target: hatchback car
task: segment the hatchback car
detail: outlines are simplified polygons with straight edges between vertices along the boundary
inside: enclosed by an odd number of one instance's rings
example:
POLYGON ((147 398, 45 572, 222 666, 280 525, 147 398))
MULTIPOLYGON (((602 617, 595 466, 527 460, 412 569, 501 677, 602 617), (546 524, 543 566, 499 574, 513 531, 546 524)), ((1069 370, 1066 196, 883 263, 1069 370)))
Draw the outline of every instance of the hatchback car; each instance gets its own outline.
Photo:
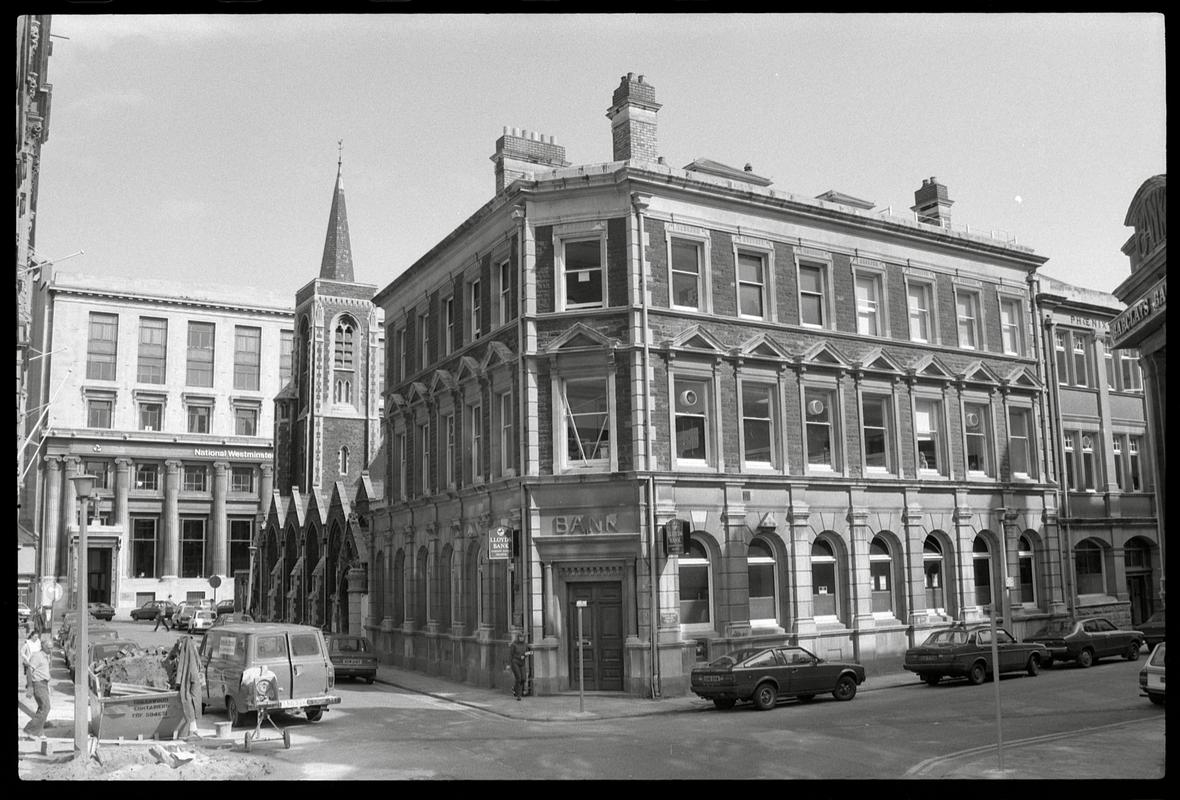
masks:
POLYGON ((1030 676, 1036 676, 1044 663, 1050 658, 1048 650, 1041 644, 1034 642, 1018 642, 1005 628, 995 627, 995 643, 999 666, 993 664, 992 649, 992 625, 986 624, 960 625, 934 630, 921 645, 907 649, 904 656, 903 668, 915 673, 930 686, 934 686, 944 677, 966 677, 970 683, 978 685, 984 682, 988 676, 1013 672, 1026 672, 1030 676))
POLYGON ((180 630, 184 630, 188 628, 189 622, 194 614, 202 607, 199 603, 193 602, 183 602, 178 605, 176 610, 172 617, 173 628, 180 630))
POLYGON ((113 619, 115 612, 114 608, 109 604, 104 602, 90 602, 88 606, 90 616, 94 618, 106 621, 110 621, 113 619))
POLYGON ((1166 643, 1161 642, 1153 649, 1144 666, 1139 672, 1138 681, 1142 696, 1147 696, 1154 705, 1165 705, 1165 653, 1166 643))
POLYGON ((858 686, 866 679, 863 665, 851 662, 826 661, 800 646, 775 647, 739 649, 707 663, 694 666, 691 671, 691 690, 699 696, 711 700, 718 709, 730 709, 739 701, 751 700, 758 710, 768 710, 774 707, 780 698, 796 698, 801 702, 808 702, 821 693, 831 693, 837 700, 848 701, 855 697, 858 686))
POLYGON ((370 685, 375 681, 378 661, 374 648, 365 636, 352 634, 332 634, 327 637, 330 658, 337 677, 347 677, 365 679, 370 685))
POLYGON ((190 618, 186 627, 189 632, 198 632, 203 633, 207 630, 212 627, 217 618, 216 614, 213 610, 207 609, 197 609, 190 618))
POLYGON ((216 614, 220 616, 224 614, 235 612, 235 601, 231 599, 227 599, 218 602, 215 607, 216 614))
POLYGON ((146 602, 141 606, 132 610, 130 616, 132 620, 144 620, 155 621, 158 607, 163 607, 165 618, 170 619, 172 618, 176 609, 176 604, 168 600, 151 600, 146 602))
POLYGON ((1145 634, 1137 630, 1120 629, 1107 619, 1102 617, 1064 618, 1052 621, 1028 637, 1028 641, 1039 642, 1050 651, 1050 659, 1043 666, 1050 666, 1056 661, 1073 661, 1080 667, 1088 667, 1100 658, 1111 656, 1121 656, 1131 661, 1138 660, 1145 634))
POLYGON ((1165 632, 1166 628, 1165 619, 1165 610, 1159 610, 1135 627, 1144 634, 1144 640, 1149 648, 1153 648, 1158 644, 1165 640, 1165 632))

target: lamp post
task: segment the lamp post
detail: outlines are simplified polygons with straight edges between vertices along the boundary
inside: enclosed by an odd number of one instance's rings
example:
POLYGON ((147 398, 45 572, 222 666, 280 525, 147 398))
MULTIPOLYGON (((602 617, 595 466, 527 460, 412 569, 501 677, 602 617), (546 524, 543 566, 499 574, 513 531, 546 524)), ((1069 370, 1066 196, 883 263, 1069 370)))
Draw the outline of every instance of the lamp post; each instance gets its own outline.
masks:
POLYGON ((92 474, 71 475, 77 497, 81 502, 79 528, 76 585, 78 628, 74 661, 74 741, 76 754, 86 755, 88 739, 89 682, 88 626, 88 598, 87 531, 89 504, 96 478, 92 474))

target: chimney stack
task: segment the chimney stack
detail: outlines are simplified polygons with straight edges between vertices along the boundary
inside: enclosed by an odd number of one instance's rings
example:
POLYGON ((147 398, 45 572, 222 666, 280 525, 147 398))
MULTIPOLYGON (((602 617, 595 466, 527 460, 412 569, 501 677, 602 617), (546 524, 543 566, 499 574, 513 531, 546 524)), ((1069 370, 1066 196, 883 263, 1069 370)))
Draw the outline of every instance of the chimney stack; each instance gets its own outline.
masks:
POLYGON ((950 207, 954 202, 949 199, 946 187, 938 182, 933 176, 928 179, 923 179, 922 186, 914 193, 915 205, 910 207, 916 214, 919 222, 945 227, 949 227, 951 222, 950 207))
POLYGON ((552 169, 570 165, 565 160, 565 148, 555 144, 552 136, 546 136, 532 131, 504 126, 502 135, 496 142, 496 153, 489 158, 495 163, 496 192, 499 193, 514 181, 520 179, 531 179, 534 172, 547 168, 552 169))
POLYGON ((644 76, 630 73, 621 77, 620 84, 613 93, 612 104, 605 114, 611 121, 613 145, 613 161, 634 160, 656 162, 658 157, 656 129, 656 115, 661 105, 655 101, 654 86, 645 82, 644 76))

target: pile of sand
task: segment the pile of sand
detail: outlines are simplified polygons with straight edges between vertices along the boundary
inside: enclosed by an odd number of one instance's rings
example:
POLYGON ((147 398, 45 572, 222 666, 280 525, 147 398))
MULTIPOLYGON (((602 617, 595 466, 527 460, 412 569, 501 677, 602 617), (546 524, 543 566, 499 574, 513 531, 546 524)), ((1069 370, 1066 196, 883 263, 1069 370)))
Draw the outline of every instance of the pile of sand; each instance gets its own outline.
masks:
POLYGON ((193 759, 175 767, 160 762, 146 746, 138 745, 99 746, 96 758, 85 759, 71 755, 52 757, 30 756, 22 757, 19 764, 19 778, 23 780, 97 780, 202 781, 233 780, 260 780, 275 779, 275 767, 263 757, 250 755, 238 750, 214 750, 193 746, 188 752, 193 754, 193 759))

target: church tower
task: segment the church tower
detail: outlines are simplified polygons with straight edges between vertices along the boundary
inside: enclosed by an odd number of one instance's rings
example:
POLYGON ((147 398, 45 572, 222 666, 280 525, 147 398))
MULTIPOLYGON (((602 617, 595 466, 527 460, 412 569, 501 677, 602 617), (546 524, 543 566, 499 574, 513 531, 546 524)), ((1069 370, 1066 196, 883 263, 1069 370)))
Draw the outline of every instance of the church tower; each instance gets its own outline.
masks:
POLYGON ((381 382, 384 348, 383 310, 371 303, 377 286, 355 281, 342 176, 342 159, 339 159, 319 276, 297 291, 292 356, 292 380, 275 399, 275 489, 287 496, 293 486, 305 493, 341 481, 346 487, 354 487, 377 453, 381 442, 381 382))

